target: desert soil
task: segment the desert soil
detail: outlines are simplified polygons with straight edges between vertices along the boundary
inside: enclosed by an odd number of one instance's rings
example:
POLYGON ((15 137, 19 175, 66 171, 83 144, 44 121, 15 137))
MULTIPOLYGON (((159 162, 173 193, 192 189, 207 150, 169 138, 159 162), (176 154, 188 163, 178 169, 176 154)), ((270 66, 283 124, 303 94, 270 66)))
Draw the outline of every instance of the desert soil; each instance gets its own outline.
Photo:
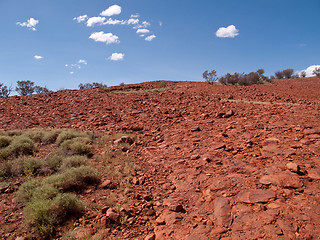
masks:
MULTIPOLYGON (((114 132, 136 132, 141 135, 140 140, 130 148, 136 162, 141 168, 133 178, 132 191, 128 196, 132 202, 133 215, 130 220, 124 227, 107 230, 119 239, 184 239, 188 240, 227 239, 319 239, 320 229, 320 78, 315 78, 281 80, 273 84, 246 87, 224 86, 192 82, 167 82, 167 86, 173 89, 167 92, 120 92, 107 92, 100 89, 94 89, 73 91, 67 90, 40 95, 18 97, 0 98, 0 129, 20 129, 44 127, 73 128, 114 132)), ((4 192, 0 195, 2 210, 6 215, 0 226, 22 223, 21 216, 14 219, 10 218, 10 212, 4 210, 8 206, 14 206, 15 200, 7 197, 10 193, 4 192)), ((139 83, 140 90, 157 88, 160 82, 139 83)), ((99 216, 91 216, 88 226, 103 217, 101 213, 99 216)))

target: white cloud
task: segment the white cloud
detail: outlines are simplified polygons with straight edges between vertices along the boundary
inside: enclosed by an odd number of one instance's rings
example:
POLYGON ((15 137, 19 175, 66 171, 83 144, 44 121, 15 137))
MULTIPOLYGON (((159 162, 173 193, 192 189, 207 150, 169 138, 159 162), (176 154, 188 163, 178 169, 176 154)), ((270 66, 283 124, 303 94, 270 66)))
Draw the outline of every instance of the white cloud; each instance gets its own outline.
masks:
POLYGON ((77 62, 80 64, 82 64, 87 65, 87 61, 82 59, 81 59, 77 62))
POLYGON ((120 20, 109 18, 108 20, 103 23, 103 25, 112 25, 123 24, 121 25, 126 24, 126 21, 122 20, 120 20))
POLYGON ((127 21, 128 26, 129 25, 135 25, 139 23, 139 19, 131 18, 127 21))
POLYGON ((299 71, 296 72, 296 75, 297 73, 300 77, 302 75, 300 74, 304 71, 305 71, 306 75, 306 77, 316 76, 315 75, 314 73, 313 75, 313 71, 317 68, 320 68, 320 65, 312 65, 310 66, 304 70, 299 71))
POLYGON ((159 26, 162 27, 163 23, 162 21, 159 21, 159 26))
POLYGON ((119 39, 118 41, 118 36, 114 35, 111 33, 105 33, 102 31, 98 32, 95 32, 91 34, 89 38, 92 39, 97 42, 105 42, 107 44, 116 43, 120 43, 119 39))
POLYGON ((108 59, 112 61, 118 61, 123 60, 124 56, 124 54, 122 53, 113 53, 108 59))
POLYGON ((139 34, 140 33, 141 34, 145 34, 151 32, 147 29, 139 29, 135 32, 139 34))
POLYGON ((88 19, 88 16, 86 15, 81 15, 83 16, 74 17, 73 20, 75 20, 79 23, 84 21, 88 19))
POLYGON ((225 28, 226 27, 221 27, 217 30, 216 35, 218 37, 223 38, 227 38, 231 37, 233 38, 238 35, 239 35, 239 30, 233 25, 231 25, 229 26, 225 28))
POLYGON ((105 17, 92 17, 88 19, 87 22, 87 26, 90 27, 91 27, 97 24, 101 24, 99 25, 103 24, 106 19, 105 17))
POLYGON ((65 64, 65 67, 69 68, 71 71, 68 73, 73 74, 74 74, 76 69, 81 69, 81 65, 87 65, 87 61, 82 59, 81 59, 79 60, 78 61, 78 62, 74 64, 65 64))
POLYGON ((44 57, 37 55, 36 55, 33 57, 37 60, 42 59, 44 57))
POLYGON ((36 26, 39 22, 39 20, 35 20, 34 18, 31 18, 29 19, 25 22, 17 22, 16 24, 23 27, 26 27, 34 31, 36 31, 36 27, 35 29, 36 26))
POLYGON ((134 18, 139 18, 141 16, 138 14, 133 14, 129 17, 134 18))
POLYGON ((146 41, 151 41, 155 38, 157 37, 155 35, 151 35, 145 38, 146 41))
POLYGON ((121 12, 121 7, 118 5, 113 5, 111 6, 107 9, 100 13, 101 16, 108 16, 119 15, 121 12))
POLYGON ((145 28, 152 26, 151 25, 149 22, 145 21, 144 20, 141 24, 137 25, 134 27, 133 26, 134 29, 145 28))

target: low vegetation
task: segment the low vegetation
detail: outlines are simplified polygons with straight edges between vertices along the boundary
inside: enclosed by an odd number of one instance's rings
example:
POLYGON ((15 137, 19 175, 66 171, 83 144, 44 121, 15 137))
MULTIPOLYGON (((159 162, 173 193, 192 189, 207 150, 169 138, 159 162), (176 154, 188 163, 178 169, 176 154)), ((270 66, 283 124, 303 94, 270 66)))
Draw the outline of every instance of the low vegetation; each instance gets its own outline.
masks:
POLYGON ((315 69, 313 72, 313 74, 314 74, 318 77, 320 77, 320 67, 316 68, 315 69))
POLYGON ((92 83, 88 83, 82 84, 81 82, 78 86, 80 90, 83 89, 99 88, 103 87, 107 87, 108 86, 102 83, 94 82, 92 83))
POLYGON ((25 80, 27 81, 17 81, 17 86, 15 90, 19 95, 24 96, 33 94, 35 91, 37 94, 46 93, 50 91, 45 87, 36 86, 35 83, 29 80, 25 80))
POLYGON ((0 97, 8 97, 12 91, 12 88, 10 87, 5 86, 3 83, 0 83, 0 97))
POLYGON ((172 88, 167 86, 167 84, 165 81, 161 81, 159 84, 159 86, 155 88, 144 88, 140 85, 125 85, 125 84, 113 87, 109 87, 105 88, 102 89, 103 92, 122 93, 144 93, 149 92, 153 93, 162 92, 167 92, 172 90, 172 88))
MULTIPOLYGON (((115 186, 119 186, 119 191, 125 191, 130 185, 131 172, 136 168, 129 156, 124 150, 130 149, 127 145, 121 144, 114 146, 114 140, 122 136, 80 131, 71 129, 32 129, 23 131, 13 130, 0 132, 0 184, 18 180, 23 182, 16 193, 16 199, 23 207, 24 221, 33 233, 32 238, 45 239, 54 236, 56 227, 61 226, 67 221, 79 218, 84 212, 84 203, 78 199, 77 194, 82 193, 84 190, 100 183, 103 175, 93 167, 100 164, 99 170, 113 179, 115 186), (96 148, 105 150, 103 155, 94 155, 96 148), (42 149, 51 149, 49 153, 44 154, 42 149)), ((109 207, 115 207, 119 198, 110 195, 109 207)))

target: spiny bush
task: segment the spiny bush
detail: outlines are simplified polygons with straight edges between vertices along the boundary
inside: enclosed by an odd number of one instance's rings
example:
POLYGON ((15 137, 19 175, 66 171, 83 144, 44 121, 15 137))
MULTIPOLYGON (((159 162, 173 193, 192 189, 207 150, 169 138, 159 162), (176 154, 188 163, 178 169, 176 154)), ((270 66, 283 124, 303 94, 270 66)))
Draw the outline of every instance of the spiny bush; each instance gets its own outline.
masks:
POLYGON ((21 157, 13 161, 17 164, 17 169, 18 173, 28 176, 32 176, 38 173, 39 173, 39 171, 43 165, 43 161, 37 158, 32 158, 28 157, 28 158, 25 157, 21 157))
POLYGON ((0 148, 3 148, 9 146, 12 140, 12 138, 8 136, 0 136, 0 148))
POLYGON ((85 133, 79 132, 80 131, 69 129, 71 130, 62 131, 58 136, 56 140, 56 144, 59 145, 61 145, 64 141, 74 139, 72 138, 81 137, 85 137, 86 135, 85 133))
POLYGON ((35 150, 34 142, 29 138, 25 136, 16 136, 18 137, 14 137, 12 141, 8 147, 10 152, 10 155, 18 156, 21 155, 32 155, 35 150))
POLYGON ((43 132, 46 130, 40 129, 31 129, 33 130, 28 130, 23 133, 23 136, 26 136, 33 140, 34 142, 38 142, 38 143, 42 142, 42 138, 43 139, 45 133, 43 132))
POLYGON ((32 179, 22 184, 17 192, 16 196, 18 201, 25 204, 31 201, 31 199, 34 193, 37 188, 42 186, 42 181, 41 181, 38 179, 32 179))
POLYGON ((52 234, 56 220, 55 216, 51 213, 50 208, 50 200, 40 199, 28 203, 24 210, 25 219, 26 223, 30 225, 34 233, 38 234, 41 238, 47 238, 52 234))
POLYGON ((12 177, 14 175, 14 171, 11 163, 10 163, 6 161, 2 162, 0 162, 0 181, 3 177, 4 178, 12 177))
POLYGON ((22 135, 22 131, 20 130, 9 130, 5 132, 5 135, 10 136, 18 136, 22 135))
POLYGON ((89 185, 96 184, 100 182, 100 176, 98 172, 93 168, 89 166, 80 166, 82 167, 72 168, 68 169, 60 174, 58 174, 52 175, 43 180, 45 184, 50 184, 64 191, 73 190, 81 190, 85 188, 89 185))
POLYGON ((55 172, 59 170, 62 164, 62 162, 65 156, 60 152, 56 151, 57 152, 53 152, 44 159, 44 161, 48 168, 54 171, 55 172))
POLYGON ((83 156, 77 155, 73 155, 75 156, 70 156, 65 158, 62 160, 62 164, 59 170, 61 171, 65 171, 71 168, 74 168, 79 167, 85 165, 86 165, 86 160, 87 158, 83 156))
POLYGON ((56 142, 57 138, 62 131, 61 129, 53 129, 45 133, 44 134, 42 139, 42 143, 47 144, 52 144, 56 142))
POLYGON ((33 200, 27 204, 24 210, 25 217, 26 223, 30 225, 35 233, 39 235, 43 238, 49 237, 52 233, 55 225, 63 223, 69 216, 75 216, 81 214, 83 210, 83 206, 78 199, 74 195, 67 193, 58 193, 55 197, 51 199, 51 195, 49 199, 43 197, 31 199, 33 200))
POLYGON ((71 155, 85 155, 89 156, 92 155, 92 151, 91 140, 87 137, 76 137, 69 140, 66 140, 60 145, 62 149, 66 154, 71 155))
POLYGON ((4 148, 0 149, 0 161, 1 159, 5 160, 9 158, 10 157, 17 157, 21 155, 31 155, 34 153, 35 149, 34 143, 29 137, 23 136, 15 136, 17 137, 13 137, 12 140, 8 146, 4 148))
POLYGON ((83 206, 75 195, 68 193, 59 193, 53 200, 51 204, 51 209, 53 213, 57 216, 57 221, 62 222, 68 218, 68 216, 75 216, 80 215, 83 209, 83 206))

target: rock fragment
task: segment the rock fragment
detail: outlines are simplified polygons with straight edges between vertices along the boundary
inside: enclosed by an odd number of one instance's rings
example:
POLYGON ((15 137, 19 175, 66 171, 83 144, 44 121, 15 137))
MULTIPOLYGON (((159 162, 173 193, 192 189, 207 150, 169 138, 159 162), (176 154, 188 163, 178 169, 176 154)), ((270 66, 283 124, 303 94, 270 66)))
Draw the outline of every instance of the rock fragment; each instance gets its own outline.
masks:
POLYGON ((216 224, 217 226, 228 227, 231 223, 232 218, 231 217, 231 210, 230 201, 227 199, 222 197, 218 197, 215 202, 215 209, 214 214, 216 218, 216 224))
POLYGON ((238 194, 238 198, 240 202, 249 203, 266 203, 275 198, 275 193, 269 190, 251 190, 247 191, 241 192, 238 194))

